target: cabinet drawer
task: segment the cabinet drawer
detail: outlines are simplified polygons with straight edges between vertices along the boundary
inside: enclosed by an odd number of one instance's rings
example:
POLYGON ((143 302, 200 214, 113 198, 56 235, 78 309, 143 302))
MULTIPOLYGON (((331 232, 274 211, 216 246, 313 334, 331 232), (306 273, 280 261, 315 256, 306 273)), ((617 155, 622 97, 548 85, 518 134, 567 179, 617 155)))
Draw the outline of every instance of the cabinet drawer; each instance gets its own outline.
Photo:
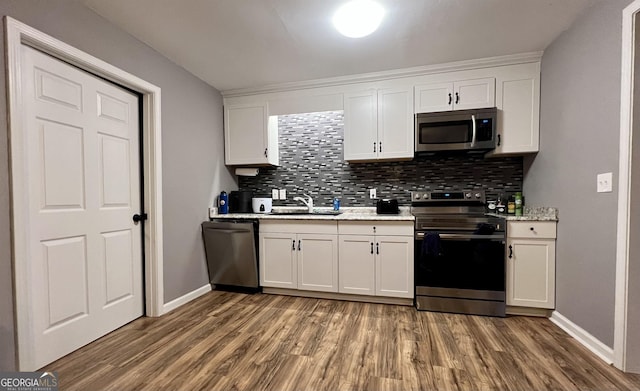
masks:
POLYGON ((338 223, 338 233, 342 235, 373 235, 400 236, 413 236, 414 227, 413 222, 409 221, 344 221, 338 223))
POLYGON ((261 222, 259 228, 259 232, 272 233, 282 233, 301 234, 305 233, 320 234, 337 234, 337 221, 311 221, 302 223, 300 222, 293 222, 296 220, 276 220, 278 221, 261 222))
POLYGON ((550 221, 507 221, 507 236, 510 238, 547 238, 552 239, 556 238, 556 222, 550 221))

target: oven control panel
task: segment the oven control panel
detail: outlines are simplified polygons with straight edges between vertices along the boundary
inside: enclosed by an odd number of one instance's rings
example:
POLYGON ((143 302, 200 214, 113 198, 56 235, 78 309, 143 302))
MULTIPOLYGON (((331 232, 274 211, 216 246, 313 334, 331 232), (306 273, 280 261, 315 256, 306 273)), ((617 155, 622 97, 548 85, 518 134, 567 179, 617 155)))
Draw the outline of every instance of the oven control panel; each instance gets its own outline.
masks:
POLYGON ((449 191, 425 192, 419 191, 411 192, 411 199, 413 203, 448 202, 471 202, 478 203, 476 202, 485 203, 485 193, 481 190, 474 190, 472 191, 449 191))

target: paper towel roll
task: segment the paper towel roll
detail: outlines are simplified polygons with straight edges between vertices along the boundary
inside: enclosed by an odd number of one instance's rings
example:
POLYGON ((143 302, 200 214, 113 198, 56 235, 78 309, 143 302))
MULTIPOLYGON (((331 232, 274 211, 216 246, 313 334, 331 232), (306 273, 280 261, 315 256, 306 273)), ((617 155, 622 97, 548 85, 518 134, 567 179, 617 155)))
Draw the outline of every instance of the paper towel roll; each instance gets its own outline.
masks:
POLYGON ((235 170, 235 174, 239 176, 257 176, 259 169, 257 168, 236 168, 235 170))

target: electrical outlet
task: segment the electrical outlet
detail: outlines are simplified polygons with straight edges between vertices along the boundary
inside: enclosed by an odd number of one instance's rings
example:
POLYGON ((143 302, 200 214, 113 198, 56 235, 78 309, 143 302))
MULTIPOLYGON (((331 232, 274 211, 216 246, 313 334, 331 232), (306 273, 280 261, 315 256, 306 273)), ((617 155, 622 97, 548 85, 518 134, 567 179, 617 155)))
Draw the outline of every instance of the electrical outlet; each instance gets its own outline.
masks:
POLYGON ((274 200, 278 200, 279 198, 279 193, 278 189, 272 189, 272 199, 274 200))
POLYGON ((280 189, 279 192, 279 199, 284 200, 288 199, 287 198, 286 191, 286 189, 280 189))
POLYGON ((369 189, 369 195, 370 199, 374 199, 377 198, 376 191, 376 190, 374 187, 373 189, 369 189))
POLYGON ((599 174, 597 176, 597 192, 612 192, 612 174, 610 171, 609 173, 605 173, 599 174))

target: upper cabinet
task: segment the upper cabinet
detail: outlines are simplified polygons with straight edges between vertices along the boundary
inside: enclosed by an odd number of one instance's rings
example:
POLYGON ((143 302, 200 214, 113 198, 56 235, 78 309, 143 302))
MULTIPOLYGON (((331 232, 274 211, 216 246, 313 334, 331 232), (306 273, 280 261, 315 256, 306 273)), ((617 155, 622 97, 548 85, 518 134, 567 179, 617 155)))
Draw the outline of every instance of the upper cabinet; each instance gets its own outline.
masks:
POLYGON ((498 109, 497 132, 497 144, 496 149, 488 155, 514 155, 539 152, 539 116, 540 94, 540 63, 529 63, 520 65, 505 67, 499 70, 496 80, 496 105, 498 109))
POLYGON ((498 111, 496 140, 497 148, 484 156, 523 155, 539 151, 540 64, 541 52, 523 54, 429 66, 423 69, 397 70, 347 78, 319 80, 265 87, 250 93, 245 91, 224 94, 225 161, 227 165, 257 166, 262 165, 278 165, 278 142, 277 115, 334 110, 344 110, 344 160, 355 162, 413 159, 414 153, 414 125, 416 113, 436 112, 496 107, 498 111))
POLYGON ((225 156, 225 164, 230 165, 278 165, 279 159, 278 147, 277 116, 269 117, 268 105, 265 101, 252 104, 235 104, 225 105, 224 116, 225 156))
POLYGON ((480 78, 478 79, 423 84, 415 86, 415 113, 436 112, 444 111, 494 107, 495 105, 495 78, 480 78))
POLYGON ((344 159, 350 161, 366 161, 386 159, 412 159, 414 154, 414 141, 413 108, 412 90, 408 88, 388 88, 377 90, 373 89, 354 93, 345 93, 344 98, 344 159))

